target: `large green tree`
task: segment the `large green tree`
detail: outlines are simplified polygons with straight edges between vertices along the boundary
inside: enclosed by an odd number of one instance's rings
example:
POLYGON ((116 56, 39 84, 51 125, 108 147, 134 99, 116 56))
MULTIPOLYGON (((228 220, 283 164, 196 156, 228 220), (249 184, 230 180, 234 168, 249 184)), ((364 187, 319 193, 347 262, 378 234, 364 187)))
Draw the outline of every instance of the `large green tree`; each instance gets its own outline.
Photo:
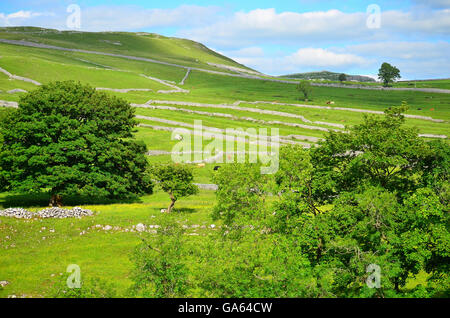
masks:
POLYGON ((389 84, 397 79, 401 78, 400 74, 400 70, 396 67, 391 65, 391 64, 384 62, 386 63, 383 63, 379 70, 378 77, 379 79, 383 81, 384 86, 388 88, 389 84))
POLYGON ((364 184, 379 186, 391 191, 396 191, 399 196, 415 189, 420 186, 420 177, 423 173, 423 161, 433 155, 430 145, 418 136, 418 131, 413 128, 405 127, 403 114, 407 109, 407 105, 401 107, 393 107, 386 110, 384 119, 374 116, 366 116, 363 123, 352 127, 348 133, 338 132, 330 132, 326 141, 312 151, 312 162, 316 170, 315 180, 324 180, 318 184, 327 183, 328 187, 318 194, 322 199, 333 197, 343 191, 351 191, 364 184))
POLYGON ((71 81, 46 84, 21 98, 18 110, 1 121, 1 132, 4 140, 0 155, 1 176, 8 181, 7 188, 12 191, 31 193, 47 192, 52 195, 51 204, 61 204, 57 198, 67 195, 120 198, 152 192, 152 182, 147 170, 147 162, 145 156, 146 148, 144 144, 136 142, 133 138, 132 131, 136 123, 134 119, 134 109, 124 100, 98 92, 92 87, 71 81))

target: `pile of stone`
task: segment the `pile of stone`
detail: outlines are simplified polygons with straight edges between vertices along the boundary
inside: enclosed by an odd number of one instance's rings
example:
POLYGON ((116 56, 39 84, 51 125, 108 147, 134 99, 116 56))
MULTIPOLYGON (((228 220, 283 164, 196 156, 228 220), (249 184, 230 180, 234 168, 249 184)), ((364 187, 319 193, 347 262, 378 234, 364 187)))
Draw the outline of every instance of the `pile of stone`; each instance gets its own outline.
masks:
POLYGON ((12 217, 26 219, 30 219, 34 217, 35 215, 36 214, 22 208, 9 208, 5 210, 0 210, 0 216, 12 217))
POLYGON ((39 211, 35 213, 29 211, 22 208, 11 208, 4 210, 0 210, 0 216, 14 217, 17 218, 30 219, 35 217, 40 218, 74 218, 72 217, 80 218, 84 216, 90 216, 94 213, 90 210, 83 209, 79 207, 75 207, 69 210, 57 207, 50 207, 52 208, 47 208, 39 211))
POLYGON ((48 208, 37 212, 38 216, 42 218, 68 218, 75 217, 79 218, 85 216, 89 216, 93 214, 93 212, 92 211, 83 209, 79 207, 74 207, 74 208, 70 210, 64 209, 57 207, 51 207, 53 208, 48 208))

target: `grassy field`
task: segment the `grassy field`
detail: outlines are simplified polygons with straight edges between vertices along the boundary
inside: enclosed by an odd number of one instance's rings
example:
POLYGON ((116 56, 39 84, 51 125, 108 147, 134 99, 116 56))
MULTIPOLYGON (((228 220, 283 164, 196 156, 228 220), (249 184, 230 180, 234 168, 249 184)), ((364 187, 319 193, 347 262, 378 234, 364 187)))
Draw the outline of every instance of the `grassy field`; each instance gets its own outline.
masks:
MULTIPOLYGON (((429 88, 446 89, 450 89, 450 79, 437 79, 435 80, 419 80, 417 81, 413 80, 409 81, 401 80, 390 84, 390 87, 407 88, 429 88)), ((327 80, 328 79, 320 80, 312 79, 311 81, 316 83, 329 84, 359 85, 362 86, 375 86, 382 87, 384 83, 378 82, 371 82, 349 81, 327 80)), ((294 79, 286 78, 282 79, 295 81, 294 79)))
POLYGON ((7 39, 31 41, 68 48, 72 48, 135 56, 155 59, 161 61, 187 66, 207 68, 218 71, 217 67, 210 66, 208 63, 220 64, 242 68, 250 70, 250 69, 234 61, 211 50, 199 43, 185 39, 175 38, 170 38, 155 34, 145 33, 105 32, 98 33, 82 32, 61 31, 44 29, 29 27, 18 27, 14 28, 0 28, 0 38, 7 39))
MULTIPOLYGON (((61 273, 65 274, 68 264, 79 264, 84 278, 109 277, 115 283, 120 296, 126 296, 126 292, 131 283, 129 277, 131 266, 129 256, 139 241, 139 233, 124 231, 140 223, 157 225, 161 215, 160 210, 167 207, 170 200, 164 192, 158 192, 150 196, 141 198, 135 203, 99 205, 84 205, 95 212, 94 216, 75 220, 65 219, 61 220, 47 219, 36 220, 0 219, 0 256, 1 280, 8 280, 11 284, 0 290, 0 297, 11 295, 30 297, 44 297, 59 279, 61 273), (95 228, 95 225, 110 225, 113 229, 106 231, 100 228, 95 228)), ((210 210, 214 201, 214 193, 210 191, 201 191, 198 195, 177 201, 176 210, 177 218, 188 226, 196 225, 200 227, 191 229, 187 232, 205 235, 211 230, 210 210)), ((20 197, 23 206, 33 205, 39 202, 39 198, 28 198, 20 197)), ((5 193, 1 195, 1 206, 14 201, 14 197, 5 193)))
MULTIPOLYGON (((150 100, 159 100, 155 105, 174 107, 178 110, 136 108, 137 115, 158 118, 154 120, 139 119, 139 123, 172 128, 179 126, 158 121, 169 120, 191 125, 197 120, 202 120, 204 126, 223 129, 230 128, 279 128, 281 136, 298 135, 320 138, 326 136, 323 128, 344 130, 323 123, 351 126, 362 122, 364 113, 332 109, 320 109, 252 102, 267 101, 294 104, 329 106, 328 102, 333 101, 333 107, 381 111, 406 101, 410 107, 408 114, 432 117, 443 122, 407 118, 406 125, 419 128, 420 133, 450 136, 450 94, 429 93, 413 91, 378 91, 324 87, 314 87, 312 100, 305 102, 294 84, 281 83, 191 71, 183 86, 179 84, 187 69, 109 56, 26 47, 0 43, 0 67, 16 75, 30 78, 44 84, 51 81, 72 79, 98 87, 122 89, 131 88, 149 88, 152 92, 132 91, 127 93, 105 92, 123 98, 131 103, 143 104, 150 100), (287 113, 279 115, 227 108, 217 108, 213 105, 226 104, 231 105, 237 101, 244 101, 239 107, 287 113), (156 91, 173 89, 163 83, 145 78, 141 74, 157 78, 191 92, 164 94, 156 91), (248 121, 249 117, 262 121, 279 121, 309 126, 313 129, 248 121), (166 101, 192 102, 214 104, 200 106, 172 105, 166 101), (231 115, 237 117, 233 119, 222 116, 191 114, 185 110, 231 115)), ((139 234, 125 230, 140 223, 157 225, 161 215, 160 210, 169 206, 169 196, 158 190, 154 195, 142 197, 134 202, 88 203, 80 205, 95 211, 95 216, 79 219, 49 220, 20 220, 0 217, 0 279, 11 282, 0 293, 0 297, 11 295, 37 297, 49 295, 52 286, 71 263, 80 265, 83 277, 111 277, 117 286, 120 296, 125 296, 131 282, 129 278, 131 267, 129 256, 139 241, 139 234), (113 229, 108 231, 94 227, 110 225, 113 229)), ((0 28, 0 38, 33 41, 70 48, 76 48, 150 58, 191 67, 227 72, 207 64, 212 63, 244 68, 245 67, 210 50, 195 42, 149 34, 119 33, 77 33, 50 31, 33 28, 0 28)), ((211 212, 215 202, 215 192, 202 190, 197 195, 179 200, 174 208, 177 218, 187 226, 199 225, 187 231, 193 241, 211 232, 211 212)), ((171 139, 172 132, 143 127, 137 127, 135 133, 136 138, 145 142, 149 150, 171 151, 177 142, 171 139)), ((0 197, 0 207, 21 206, 36 210, 47 205, 48 198, 44 196, 22 196, 12 193, 2 193, 0 197)), ((17 101, 24 93, 6 93, 18 88, 30 91, 38 86, 27 82, 10 79, 0 72, 0 100, 17 101)), ((214 164, 208 164, 204 167, 193 165, 196 183, 211 183, 214 164)), ((418 82, 416 87, 429 87, 448 88, 450 80, 430 82, 418 82)), ((171 155, 148 156, 149 163, 171 162, 171 155)), ((407 82, 396 85, 411 87, 407 82)))

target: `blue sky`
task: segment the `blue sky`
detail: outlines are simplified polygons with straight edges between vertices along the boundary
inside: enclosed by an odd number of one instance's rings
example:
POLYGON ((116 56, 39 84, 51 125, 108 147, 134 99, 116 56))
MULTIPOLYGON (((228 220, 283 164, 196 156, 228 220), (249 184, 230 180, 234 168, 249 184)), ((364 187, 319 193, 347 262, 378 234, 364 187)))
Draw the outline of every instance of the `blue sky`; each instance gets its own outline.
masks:
POLYGON ((122 0, 104 1, 81 0, 77 1, 35 0, 0 1, 0 26, 28 25, 61 29, 67 29, 68 5, 77 4, 81 9, 81 31, 145 31, 186 38, 201 42, 211 48, 259 71, 274 75, 323 70, 375 76, 381 63, 385 61, 400 67, 403 79, 450 78, 450 36, 450 0, 373 0, 369 1, 359 0, 288 0, 270 1, 266 0, 190 1, 167 0, 163 1, 126 1, 122 0))

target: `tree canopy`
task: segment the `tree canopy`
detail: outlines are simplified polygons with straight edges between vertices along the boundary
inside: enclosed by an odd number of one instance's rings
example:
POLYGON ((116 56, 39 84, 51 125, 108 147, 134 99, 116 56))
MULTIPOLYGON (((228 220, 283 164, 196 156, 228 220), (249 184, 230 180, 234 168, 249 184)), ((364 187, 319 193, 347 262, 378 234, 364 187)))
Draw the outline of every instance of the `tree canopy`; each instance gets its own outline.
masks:
POLYGON ((154 177, 163 191, 169 194, 171 201, 167 210, 167 214, 171 212, 176 202, 179 198, 196 194, 198 191, 198 187, 192 183, 194 178, 192 171, 189 166, 178 164, 158 164, 160 165, 155 165, 151 168, 151 172, 154 177))
MULTIPOLYGON (((265 240, 268 234, 278 241, 287 240, 293 251, 285 250, 282 257, 304 259, 300 271, 315 281, 314 292, 321 295, 339 297, 397 297, 401 296, 424 297, 447 296, 449 291, 450 237, 449 231, 450 217, 448 212, 449 196, 449 177, 448 164, 450 149, 448 143, 441 141, 428 142, 418 136, 417 130, 404 125, 404 112, 408 110, 405 103, 402 107, 393 107, 386 110, 384 117, 366 116, 363 123, 347 128, 348 132, 330 132, 320 146, 307 150, 295 145, 282 146, 280 150, 280 166, 272 181, 263 180, 254 173, 256 167, 251 166, 226 169, 216 176, 215 181, 219 186, 214 214, 224 219, 226 224, 242 222, 243 226, 262 234, 259 240, 265 240), (269 187, 274 197, 271 205, 263 207, 263 187, 269 187), (368 284, 372 271, 381 274, 378 288, 368 284), (408 281, 420 275, 427 278, 422 283, 407 287, 408 281)), ((270 278, 275 281, 283 276, 274 275, 270 278)), ((227 233, 234 227, 226 226, 227 233)))
POLYGON ((28 193, 47 192, 53 196, 76 195, 91 197, 103 197, 120 198, 152 192, 152 181, 146 170, 148 164, 145 157, 146 145, 134 141, 132 133, 133 127, 137 124, 134 118, 134 109, 124 100, 97 91, 92 87, 71 81, 49 83, 21 97, 18 109, 1 121, 1 133, 4 138, 0 154, 1 178, 8 180, 6 188, 12 191, 28 193))
POLYGON ((311 99, 312 93, 312 87, 310 82, 305 80, 304 81, 300 81, 298 85, 297 86, 297 90, 303 94, 304 96, 304 100, 307 101, 310 99, 311 99))
POLYGON ((401 78, 400 74, 400 70, 396 67, 391 65, 391 64, 384 62, 386 63, 383 63, 379 70, 378 77, 381 81, 382 80, 385 87, 389 86, 389 84, 397 79, 401 78))

